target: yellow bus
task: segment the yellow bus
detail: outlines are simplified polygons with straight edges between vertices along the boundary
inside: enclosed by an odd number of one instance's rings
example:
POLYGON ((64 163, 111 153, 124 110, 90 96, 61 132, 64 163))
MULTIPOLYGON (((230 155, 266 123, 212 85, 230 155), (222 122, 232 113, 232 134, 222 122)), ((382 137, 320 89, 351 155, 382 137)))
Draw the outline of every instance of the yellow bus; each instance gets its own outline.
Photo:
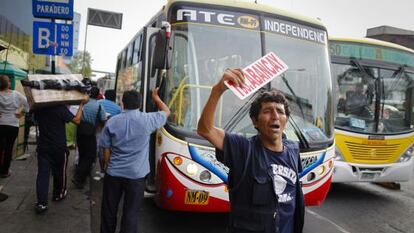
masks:
POLYGON ((337 109, 335 121, 335 138, 336 142, 335 165, 333 182, 399 182, 409 180, 413 172, 414 160, 413 156, 414 138, 414 51, 396 44, 365 38, 360 39, 346 38, 329 38, 329 44, 332 66, 332 77, 337 84, 337 109))
MULTIPOLYGON (((334 105, 332 95, 332 86, 326 28, 320 21, 277 9, 271 6, 239 1, 210 0, 188 1, 170 0, 132 39, 119 54, 116 75, 116 89, 119 100, 124 90, 135 89, 142 93, 142 111, 155 111, 150 99, 149 89, 159 85, 161 98, 168 104, 172 112, 165 126, 153 136, 150 147, 152 172, 148 179, 148 188, 155 192, 155 201, 162 208, 174 210, 208 212, 223 212, 229 210, 227 182, 229 169, 216 159, 214 147, 196 133, 197 121, 213 86, 227 67, 245 67, 271 51, 282 59, 289 67, 282 77, 276 78, 263 89, 276 88, 284 92, 289 100, 292 111, 289 123, 286 130, 286 138, 299 142, 301 149, 301 157, 304 169, 301 179, 307 205, 319 205, 324 201, 330 186, 333 168, 334 144, 334 131, 333 122, 334 105)), ((255 94, 243 100, 238 99, 230 91, 225 93, 219 104, 214 125, 221 127, 227 131, 252 136, 257 133, 248 117, 248 111, 255 94)))

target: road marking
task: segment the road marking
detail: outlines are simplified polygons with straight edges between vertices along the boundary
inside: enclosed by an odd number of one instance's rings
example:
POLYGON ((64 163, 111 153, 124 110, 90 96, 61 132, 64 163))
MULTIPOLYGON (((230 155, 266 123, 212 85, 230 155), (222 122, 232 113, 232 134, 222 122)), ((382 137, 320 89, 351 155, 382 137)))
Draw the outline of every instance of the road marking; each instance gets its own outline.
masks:
POLYGON ((315 212, 312 211, 308 209, 305 210, 308 212, 308 213, 313 215, 318 218, 328 222, 330 223, 338 229, 336 230, 338 230, 343 233, 350 233, 350 232, 344 229, 340 226, 335 223, 329 219, 320 215, 315 212))

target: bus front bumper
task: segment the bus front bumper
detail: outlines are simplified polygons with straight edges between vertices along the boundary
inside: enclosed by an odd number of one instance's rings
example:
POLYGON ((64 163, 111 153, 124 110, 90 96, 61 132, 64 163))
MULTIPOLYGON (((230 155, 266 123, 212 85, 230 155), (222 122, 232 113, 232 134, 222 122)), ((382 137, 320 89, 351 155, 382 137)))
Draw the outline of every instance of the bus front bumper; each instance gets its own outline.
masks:
POLYGON ((334 169, 332 182, 394 182, 401 182, 408 181, 412 176, 413 171, 414 167, 414 157, 409 160, 410 161, 390 164, 373 165, 371 164, 353 164, 342 161, 334 161, 334 169))

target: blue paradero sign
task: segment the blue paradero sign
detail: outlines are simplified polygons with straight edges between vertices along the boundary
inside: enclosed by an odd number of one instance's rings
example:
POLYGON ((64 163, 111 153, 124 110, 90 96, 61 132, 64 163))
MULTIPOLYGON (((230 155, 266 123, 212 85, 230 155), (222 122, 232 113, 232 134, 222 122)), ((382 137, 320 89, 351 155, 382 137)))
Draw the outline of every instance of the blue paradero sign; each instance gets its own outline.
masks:
POLYGON ((73 18, 73 10, 74 0, 32 0, 32 12, 34 17, 41 18, 46 18, 63 19, 72 20, 73 18))
POLYGON ((66 24, 47 22, 33 22, 33 53, 38 54, 52 55, 67 56, 72 56, 73 52, 73 24, 66 24))

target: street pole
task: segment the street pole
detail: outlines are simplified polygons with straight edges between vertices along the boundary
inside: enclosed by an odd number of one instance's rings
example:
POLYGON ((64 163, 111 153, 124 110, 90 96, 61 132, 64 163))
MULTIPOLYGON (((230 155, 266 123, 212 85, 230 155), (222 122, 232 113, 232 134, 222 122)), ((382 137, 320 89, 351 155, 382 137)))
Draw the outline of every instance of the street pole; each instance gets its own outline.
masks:
POLYGON ((88 8, 86 20, 85 38, 84 43, 83 57, 82 62, 82 75, 84 74, 85 64, 85 57, 86 49, 87 37, 88 25, 89 9, 90 8, 88 8))
MULTIPOLYGON (((56 73, 56 69, 55 64, 56 66, 55 61, 55 55, 51 55, 51 73, 54 74, 56 73)), ((52 23, 55 23, 55 19, 51 19, 52 23)), ((56 37, 54 42, 56 43, 56 37)), ((56 46, 54 43, 53 46, 56 46)))

